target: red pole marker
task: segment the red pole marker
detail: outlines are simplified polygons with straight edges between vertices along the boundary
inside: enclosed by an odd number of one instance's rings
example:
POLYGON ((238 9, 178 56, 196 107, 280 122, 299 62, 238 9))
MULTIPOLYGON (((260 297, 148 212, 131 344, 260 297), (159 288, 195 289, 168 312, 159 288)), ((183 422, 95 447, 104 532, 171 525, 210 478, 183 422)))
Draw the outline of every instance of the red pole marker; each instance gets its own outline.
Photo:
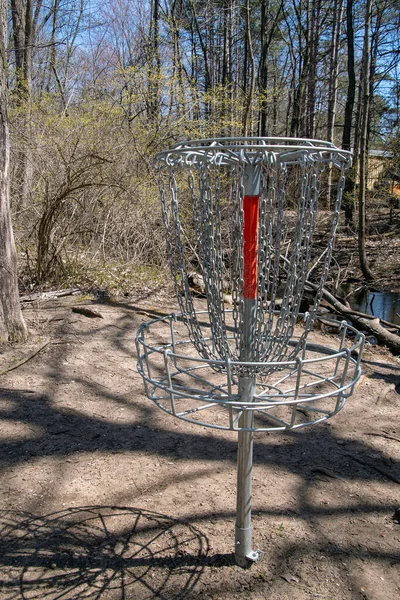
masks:
POLYGON ((256 299, 258 287, 258 239, 259 217, 259 196, 245 196, 243 200, 244 222, 244 287, 243 294, 245 299, 256 299))

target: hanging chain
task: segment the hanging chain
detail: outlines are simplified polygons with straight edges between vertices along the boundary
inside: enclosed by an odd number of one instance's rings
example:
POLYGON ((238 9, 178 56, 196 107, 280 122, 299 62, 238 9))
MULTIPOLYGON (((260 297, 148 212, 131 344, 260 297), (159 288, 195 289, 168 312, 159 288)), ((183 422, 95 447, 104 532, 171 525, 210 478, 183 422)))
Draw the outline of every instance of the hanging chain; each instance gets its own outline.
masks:
MULTIPOLYGON (((232 372, 238 374, 246 373, 246 368, 234 365, 240 360, 240 349, 244 326, 244 241, 244 171, 249 162, 249 148, 239 152, 227 151, 224 155, 219 146, 213 147, 205 153, 197 155, 193 152, 166 158, 160 167, 160 194, 167 241, 167 250, 179 305, 191 339, 199 355, 207 359, 232 361, 232 372), (198 267, 203 277, 210 324, 205 326, 198 320, 188 277, 187 242, 183 232, 194 232, 198 267), (229 271, 233 307, 227 307, 224 300, 226 276, 229 271), (178 199, 178 181, 182 188, 178 199), (187 193, 183 184, 186 173, 187 193)), ((250 156, 261 164, 258 239, 258 273, 253 360, 262 363, 291 360, 303 349, 315 319, 329 271, 344 185, 344 171, 348 164, 330 150, 327 157, 321 152, 304 151, 295 155, 293 160, 283 159, 276 152, 264 150, 250 156), (313 255, 313 240, 316 228, 321 180, 325 165, 333 157, 339 172, 334 208, 326 246, 319 258, 313 255), (318 259, 321 271, 312 307, 307 316, 303 333, 294 345, 289 343, 292 339, 312 260, 318 259), (288 189, 292 206, 288 206, 288 189)), ((268 373, 261 368, 263 375, 268 373)))

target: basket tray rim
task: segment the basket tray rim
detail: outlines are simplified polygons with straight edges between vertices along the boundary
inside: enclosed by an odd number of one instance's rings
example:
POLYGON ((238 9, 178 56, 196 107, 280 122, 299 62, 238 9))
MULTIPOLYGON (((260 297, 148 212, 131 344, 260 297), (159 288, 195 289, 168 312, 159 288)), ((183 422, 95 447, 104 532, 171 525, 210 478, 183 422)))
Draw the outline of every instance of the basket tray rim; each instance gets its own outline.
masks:
POLYGON ((185 140, 177 143, 170 148, 159 152, 155 158, 155 164, 169 162, 172 158, 175 162, 180 157, 194 162, 206 159, 211 162, 216 162, 216 155, 220 162, 237 162, 247 163, 255 158, 258 162, 262 162, 273 156, 284 162, 298 160, 301 156, 314 155, 330 160, 339 158, 346 166, 351 160, 352 152, 339 148, 331 142, 317 139, 282 137, 227 137, 223 138, 210 138, 191 140, 185 140))

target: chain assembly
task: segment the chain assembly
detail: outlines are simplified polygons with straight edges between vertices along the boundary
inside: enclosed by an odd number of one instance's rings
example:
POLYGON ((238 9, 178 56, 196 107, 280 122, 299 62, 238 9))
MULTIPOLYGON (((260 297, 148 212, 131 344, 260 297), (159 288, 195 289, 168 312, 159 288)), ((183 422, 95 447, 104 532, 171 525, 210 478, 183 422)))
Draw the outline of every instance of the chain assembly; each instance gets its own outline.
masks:
POLYGON ((180 308, 192 341, 200 356, 206 359, 231 361, 233 372, 239 374, 254 372, 254 365, 239 366, 246 306, 243 297, 245 260, 244 235, 244 214, 246 178, 252 172, 257 172, 259 214, 256 233, 257 289, 254 312, 255 332, 249 362, 267 363, 256 371, 266 374, 276 367, 266 364, 293 359, 302 352, 306 340, 315 320, 328 274, 344 185, 344 170, 350 165, 350 153, 340 150, 327 142, 273 138, 237 138, 210 141, 206 140, 179 144, 169 151, 159 154, 156 161, 161 182, 161 196, 169 259, 180 308), (318 204, 321 183, 327 164, 337 169, 336 184, 327 236, 328 244, 321 247, 315 244, 318 204), (304 332, 294 347, 289 345, 304 300, 305 286, 313 265, 317 265, 319 274, 318 287, 310 307, 306 312, 304 332), (206 328, 198 321, 187 276, 193 270, 199 272, 203 277, 209 317, 206 328), (232 296, 233 311, 228 314, 225 299, 227 292, 232 296))

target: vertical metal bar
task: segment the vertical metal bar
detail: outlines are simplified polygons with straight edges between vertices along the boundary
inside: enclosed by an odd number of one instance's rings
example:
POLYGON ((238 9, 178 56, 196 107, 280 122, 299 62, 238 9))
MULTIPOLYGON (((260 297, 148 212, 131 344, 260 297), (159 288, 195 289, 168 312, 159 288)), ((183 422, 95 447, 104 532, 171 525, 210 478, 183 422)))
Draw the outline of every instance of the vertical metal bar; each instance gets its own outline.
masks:
MULTIPOLYGON (((167 375, 168 381, 169 391, 171 406, 172 413, 175 417, 176 415, 175 400, 175 397, 173 393, 173 385, 169 364, 168 359, 169 355, 170 357, 171 351, 167 349, 167 350, 164 351, 164 363, 167 375)), ((175 357, 173 357, 173 361, 175 361, 175 357)))
MULTIPOLYGON (((345 346, 345 342, 347 333, 347 322, 343 320, 340 325, 339 330, 341 333, 340 346, 339 344, 338 354, 340 354, 345 346)), ((339 366, 341 362, 342 356, 339 355, 336 361, 336 364, 333 376, 335 378, 338 374, 339 370, 339 366)))
POLYGON ((176 315, 174 312, 169 320, 172 349, 174 355, 173 360, 175 368, 177 368, 176 358, 175 354, 176 354, 175 333, 175 329, 174 324, 176 323, 177 319, 176 315))
MULTIPOLYGON (((149 357, 148 346, 146 342, 145 335, 145 330, 149 333, 149 326, 146 322, 143 326, 142 335, 144 354, 144 358, 147 370, 148 378, 150 382, 152 379, 152 375, 149 357)), ((145 390, 147 397, 152 398, 152 397, 148 383, 149 382, 144 378, 145 390)))
MULTIPOLYGON (((255 562, 259 558, 258 553, 252 551, 252 533, 251 518, 252 484, 253 446, 253 431, 252 431, 254 416, 252 410, 244 410, 239 420, 238 446, 237 463, 237 502, 235 536, 235 560, 238 565, 242 567, 247 567, 251 562, 255 562)), ((256 389, 256 382, 255 377, 240 377, 239 386, 241 402, 252 402, 256 389)))
MULTIPOLYGON (((341 380, 340 386, 342 389, 345 385, 348 368, 350 363, 351 353, 351 349, 346 349, 346 357, 341 380)), ((342 407, 347 396, 342 390, 338 395, 334 412, 331 414, 336 414, 342 407)))
MULTIPOLYGON (((359 373, 361 360, 365 341, 365 336, 359 333, 359 335, 362 335, 358 348, 358 354, 357 359, 354 370, 353 380, 356 378, 358 373, 359 373)), ((354 390, 355 383, 353 383, 353 384, 349 389, 348 394, 347 392, 346 397, 350 397, 353 394, 354 390)))
MULTIPOLYGON (((244 187, 245 195, 243 201, 244 220, 243 227, 243 301, 243 328, 240 352, 240 361, 249 362, 254 361, 257 308, 258 280, 258 248, 260 168, 247 166, 244 173, 244 187)), ((235 562, 242 567, 246 567, 253 562, 257 562, 261 557, 261 552, 252 550, 251 504, 252 498, 253 435, 254 412, 245 408, 239 420, 237 467, 237 502, 235 536, 235 562)), ((249 404, 253 402, 256 391, 256 378, 254 374, 239 376, 239 386, 240 402, 249 404)))
POLYGON ((301 382, 302 373, 303 367, 303 360, 299 356, 296 360, 296 364, 297 376, 296 383, 293 400, 293 405, 292 409, 291 420, 289 429, 293 427, 295 424, 297 413, 297 404, 301 382))

